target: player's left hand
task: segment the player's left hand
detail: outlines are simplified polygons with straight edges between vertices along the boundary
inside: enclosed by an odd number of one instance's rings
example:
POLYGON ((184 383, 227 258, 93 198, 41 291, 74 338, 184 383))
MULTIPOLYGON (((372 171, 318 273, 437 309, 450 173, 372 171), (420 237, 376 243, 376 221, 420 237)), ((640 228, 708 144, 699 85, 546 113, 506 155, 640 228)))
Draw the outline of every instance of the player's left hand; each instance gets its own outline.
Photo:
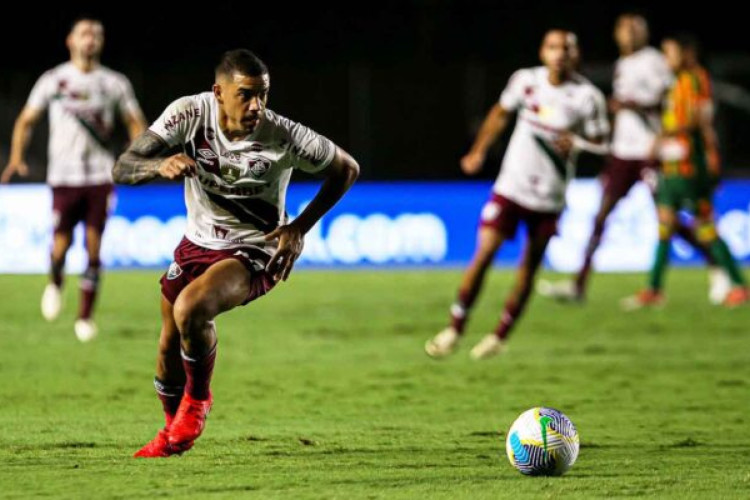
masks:
POLYGON ((286 281, 290 274, 296 260, 302 252, 304 245, 304 233, 293 223, 281 226, 265 236, 265 241, 272 241, 278 239, 278 246, 276 251, 267 265, 265 270, 277 281, 282 280, 286 281))
POLYGON ((573 147, 573 136, 570 132, 566 132, 561 134, 555 139, 554 144, 556 148, 564 158, 568 157, 573 147))
POLYGON ((662 134, 660 134, 655 137, 648 154, 648 158, 653 161, 658 161, 660 158, 660 151, 663 144, 665 136, 662 134))
POLYGON ((617 113, 624 107, 622 102, 614 98, 610 98, 607 103, 609 112, 612 114, 616 114, 617 113))

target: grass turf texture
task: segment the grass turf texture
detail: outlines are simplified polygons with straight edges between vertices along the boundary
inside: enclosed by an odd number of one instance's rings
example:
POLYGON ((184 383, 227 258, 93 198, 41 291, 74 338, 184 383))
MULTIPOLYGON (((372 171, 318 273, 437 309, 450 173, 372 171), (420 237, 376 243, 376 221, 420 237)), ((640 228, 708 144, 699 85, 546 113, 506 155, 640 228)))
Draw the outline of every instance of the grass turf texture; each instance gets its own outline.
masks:
POLYGON ((641 275, 596 275, 587 306, 562 306, 537 297, 513 334, 507 356, 479 363, 468 360, 468 348, 495 325, 512 273, 494 272, 476 309, 464 347, 451 360, 433 361, 423 353, 423 342, 444 325, 460 272, 299 272, 266 298, 218 318, 219 349, 214 381, 215 406, 203 436, 189 454, 164 460, 134 460, 130 455, 157 432, 162 415, 151 385, 159 322, 157 273, 107 273, 98 313, 101 335, 91 344, 79 344, 71 330, 77 303, 76 277, 68 278, 65 313, 55 324, 44 323, 37 309, 45 278, 38 276, 1 276, 0 373, 0 497, 145 497, 164 496, 290 498, 559 498, 649 496, 681 498, 748 497, 750 488, 750 308, 727 310, 707 305, 704 270, 672 270, 668 280, 669 304, 662 310, 621 314, 616 300, 644 284, 641 275), (537 404, 562 409, 577 425, 583 443, 577 464, 563 478, 527 478, 511 468, 504 453, 505 432, 518 414, 537 404))

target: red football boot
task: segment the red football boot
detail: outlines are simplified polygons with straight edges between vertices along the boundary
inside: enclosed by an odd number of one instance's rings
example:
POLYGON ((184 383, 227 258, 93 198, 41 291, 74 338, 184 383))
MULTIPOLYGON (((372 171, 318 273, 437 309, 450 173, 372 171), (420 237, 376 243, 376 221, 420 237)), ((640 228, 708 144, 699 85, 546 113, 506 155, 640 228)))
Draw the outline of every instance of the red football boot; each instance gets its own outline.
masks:
POLYGON ((736 286, 730 290, 725 299, 723 303, 726 307, 733 308, 748 303, 750 300, 750 292, 747 287, 741 286, 736 286))
POLYGON ((201 435, 205 426, 205 420, 212 407, 213 398, 210 392, 208 400, 195 400, 185 392, 176 415, 168 431, 168 440, 170 445, 180 447, 187 443, 191 443, 201 435))
POLYGON ((632 311, 648 307, 661 308, 666 302, 664 295, 657 291, 649 289, 645 289, 634 295, 621 299, 620 303, 621 307, 624 311, 632 311))
POLYGON ((153 439, 134 454, 134 458, 165 458, 176 454, 180 454, 190 449, 194 445, 193 441, 186 442, 179 446, 170 445, 168 438, 168 427, 159 430, 154 439, 153 439))

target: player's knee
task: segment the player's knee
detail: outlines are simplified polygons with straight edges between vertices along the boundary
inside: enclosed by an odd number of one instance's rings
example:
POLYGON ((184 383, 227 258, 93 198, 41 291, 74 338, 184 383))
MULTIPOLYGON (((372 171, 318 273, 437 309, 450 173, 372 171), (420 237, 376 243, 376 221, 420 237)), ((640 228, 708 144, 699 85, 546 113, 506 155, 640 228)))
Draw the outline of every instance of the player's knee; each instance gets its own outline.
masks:
POLYGON ((713 223, 706 223, 698 225, 696 232, 696 239, 702 244, 706 245, 711 243, 715 241, 718 236, 716 228, 713 223))
POLYGON ((173 308, 175 323, 182 334, 185 335, 196 329, 201 329, 207 323, 212 320, 215 314, 210 300, 205 294, 192 292, 185 290, 176 300, 173 308))
POLYGON ((72 234, 62 234, 58 233, 53 240, 52 249, 51 253, 53 258, 58 259, 63 259, 68 251, 72 245, 72 234))
POLYGON ((477 262, 481 265, 487 265, 491 263, 497 250, 497 246, 483 245, 478 250, 475 258, 477 262))
POLYGON ((601 232, 603 229, 605 225, 608 214, 609 213, 600 213, 595 217, 594 224, 594 228, 595 232, 601 232))
POLYGON ((660 222, 658 226, 659 236, 659 240, 663 241, 668 240, 672 237, 673 229, 672 225, 665 222, 660 222))

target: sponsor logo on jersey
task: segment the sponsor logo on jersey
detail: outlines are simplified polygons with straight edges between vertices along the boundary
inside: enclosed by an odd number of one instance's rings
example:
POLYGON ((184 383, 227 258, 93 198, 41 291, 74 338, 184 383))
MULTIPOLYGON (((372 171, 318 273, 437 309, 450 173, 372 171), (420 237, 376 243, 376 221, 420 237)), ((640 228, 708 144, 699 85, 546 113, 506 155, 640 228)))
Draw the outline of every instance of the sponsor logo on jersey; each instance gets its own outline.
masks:
POLYGON ((248 187, 240 187, 229 185, 221 184, 217 181, 211 178, 206 174, 199 172, 197 179, 206 191, 214 193, 248 197, 251 196, 255 196, 264 192, 268 186, 264 183, 263 185, 248 187))
POLYGON ((85 90, 82 91, 70 90, 68 84, 67 80, 60 80, 56 91, 51 98, 54 100, 59 100, 65 98, 72 100, 89 100, 90 94, 85 90))
POLYGON ((220 175, 219 166, 219 159, 218 155, 213 149, 208 139, 208 134, 207 129, 201 128, 195 135, 196 142, 189 142, 187 150, 189 155, 202 166, 205 171, 216 175, 220 175))
POLYGON ((169 280, 173 280, 180 276, 182 274, 182 270, 180 266, 175 262, 173 261, 170 265, 167 274, 167 279, 169 280))
POLYGON ((164 122, 164 126, 167 131, 170 131, 182 122, 191 119, 195 118, 200 117, 200 109, 196 107, 196 108, 187 109, 173 115, 164 122))
POLYGON ((240 163, 242 159, 242 158, 240 154, 228 151, 226 151, 221 153, 222 158, 224 158, 231 162, 236 163, 240 163))
POLYGON ((302 146, 282 141, 279 147, 286 149, 299 158, 312 164, 318 166, 330 155, 330 142, 322 142, 321 145, 322 151, 319 151, 317 156, 315 152, 306 150, 302 146))
POLYGON ((253 157, 248 160, 248 168, 250 172, 255 178, 263 176, 271 167, 271 162, 269 159, 261 157, 253 157))
POLYGON ((220 166, 220 170, 222 179, 228 183, 232 183, 239 179, 241 175, 241 169, 234 165, 229 164, 225 164, 220 166))
POLYGON ((203 158, 207 160, 213 160, 217 158, 217 155, 211 149, 205 148, 202 148, 198 149, 198 154, 203 158))

